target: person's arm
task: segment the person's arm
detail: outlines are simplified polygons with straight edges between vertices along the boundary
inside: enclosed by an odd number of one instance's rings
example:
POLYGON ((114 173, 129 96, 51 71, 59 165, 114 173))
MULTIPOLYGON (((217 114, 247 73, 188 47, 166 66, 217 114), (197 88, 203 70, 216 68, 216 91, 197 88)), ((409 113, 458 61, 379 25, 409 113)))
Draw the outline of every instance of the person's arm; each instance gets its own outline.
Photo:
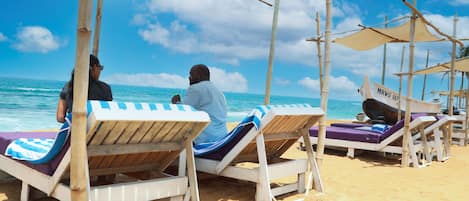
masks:
POLYGON ((67 108, 66 100, 60 98, 58 102, 56 116, 57 122, 62 123, 66 122, 65 121, 65 117, 67 108))
POLYGON ((189 87, 187 91, 186 92, 184 99, 182 101, 183 104, 190 105, 196 108, 200 105, 200 102, 201 94, 199 90, 189 87))
POLYGON ((66 83, 62 89, 59 96, 59 100, 58 102, 56 114, 56 118, 57 122, 62 123, 64 123, 67 110, 67 103, 66 99, 69 92, 68 87, 68 83, 66 83))

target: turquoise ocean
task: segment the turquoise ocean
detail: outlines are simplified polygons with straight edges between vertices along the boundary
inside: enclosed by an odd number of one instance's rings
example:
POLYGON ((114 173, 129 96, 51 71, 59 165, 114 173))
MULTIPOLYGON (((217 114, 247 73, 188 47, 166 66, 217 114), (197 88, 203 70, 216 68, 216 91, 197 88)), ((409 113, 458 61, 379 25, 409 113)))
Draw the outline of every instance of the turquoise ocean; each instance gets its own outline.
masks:
MULTIPOLYGON (((56 110, 60 91, 66 81, 54 81, 11 78, 0 78, 0 131, 20 131, 58 129, 60 124, 56 122, 56 110)), ((113 96, 115 101, 135 102, 152 102, 169 103, 173 94, 179 94, 184 95, 184 89, 174 89, 116 85, 111 85, 113 96)), ((256 106, 263 104, 265 95, 241 93, 233 93, 225 92, 229 110, 228 117, 228 122, 239 121, 256 106)), ((354 119, 355 115, 362 111, 360 101, 353 101, 333 100, 329 99, 327 119, 354 119)), ((286 104, 307 103, 315 107, 319 107, 320 100, 311 98, 297 97, 277 96, 273 95, 271 98, 271 104, 286 104)))

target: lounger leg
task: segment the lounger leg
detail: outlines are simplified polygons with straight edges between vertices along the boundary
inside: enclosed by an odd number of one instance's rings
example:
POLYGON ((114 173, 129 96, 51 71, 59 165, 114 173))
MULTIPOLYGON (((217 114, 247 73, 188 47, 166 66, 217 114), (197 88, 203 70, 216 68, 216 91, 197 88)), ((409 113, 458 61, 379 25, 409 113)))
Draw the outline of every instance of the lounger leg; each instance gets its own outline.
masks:
POLYGON ((443 154, 442 144, 441 137, 441 131, 437 128, 433 131, 434 137, 434 146, 436 150, 437 156, 437 160, 439 161, 443 161, 445 160, 443 154))
POLYGON ((195 164, 194 151, 193 153, 192 141, 187 141, 186 144, 186 149, 187 165, 187 169, 189 180, 190 189, 191 197, 191 201, 200 201, 198 187, 196 171, 195 164))
POLYGON ((424 156, 426 160, 426 161, 429 165, 432 161, 432 158, 429 147, 426 134, 423 127, 420 127, 419 130, 420 133, 422 138, 423 148, 424 156))
POLYGON ((413 167, 418 168, 416 167, 421 167, 418 161, 417 153, 416 152, 413 141, 412 142, 412 138, 413 137, 409 136, 409 140, 407 146, 408 146, 409 154, 411 160, 409 160, 413 163, 413 167))
POLYGON ((270 201, 272 200, 271 195, 272 195, 270 187, 270 179, 268 171, 268 166, 266 154, 265 149, 265 144, 263 135, 262 133, 256 136, 257 153, 258 152, 259 169, 258 173, 259 179, 259 183, 256 184, 256 201, 270 201))
POLYGON ((187 157, 186 150, 184 150, 180 153, 179 158, 179 163, 178 172, 178 176, 185 176, 186 174, 186 165, 187 157))
MULTIPOLYGON (((319 192, 324 192, 324 190, 322 182, 320 175, 319 167, 318 166, 316 160, 314 156, 314 153, 312 149, 312 145, 309 137, 309 133, 308 129, 302 129, 301 132, 306 146, 306 150, 310 167, 310 170, 313 177, 315 189, 319 192)), ((310 183, 310 179, 308 179, 307 183, 310 183)), ((309 189, 310 185, 308 185, 309 189)))
POLYGON ((451 155, 450 152, 450 146, 449 135, 449 131, 448 133, 449 127, 451 125, 447 125, 442 131, 443 131, 443 135, 444 149, 446 151, 446 155, 449 157, 451 155))
POLYGON ((29 197, 30 189, 28 184, 24 182, 22 182, 21 198, 21 201, 28 201, 29 199, 29 197))
POLYGON ((305 187, 305 173, 301 173, 299 174, 298 175, 298 181, 297 186, 298 184, 297 188, 298 193, 304 193, 306 188, 305 187))
POLYGON ((354 158, 354 150, 356 149, 352 148, 349 147, 347 153, 347 157, 352 158, 354 158))

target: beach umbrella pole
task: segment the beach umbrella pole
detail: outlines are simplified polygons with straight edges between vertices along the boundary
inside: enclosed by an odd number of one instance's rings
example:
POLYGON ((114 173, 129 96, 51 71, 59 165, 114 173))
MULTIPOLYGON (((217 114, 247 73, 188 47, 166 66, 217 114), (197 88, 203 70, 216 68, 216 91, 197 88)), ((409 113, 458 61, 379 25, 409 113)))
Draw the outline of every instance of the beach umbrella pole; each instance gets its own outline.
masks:
POLYGON ((264 104, 266 105, 270 104, 270 93, 272 74, 273 62, 275 47, 275 41, 277 25, 278 20, 279 2, 281 0, 275 0, 274 11, 272 26, 271 39, 268 66, 267 76, 266 83, 266 87, 264 104))

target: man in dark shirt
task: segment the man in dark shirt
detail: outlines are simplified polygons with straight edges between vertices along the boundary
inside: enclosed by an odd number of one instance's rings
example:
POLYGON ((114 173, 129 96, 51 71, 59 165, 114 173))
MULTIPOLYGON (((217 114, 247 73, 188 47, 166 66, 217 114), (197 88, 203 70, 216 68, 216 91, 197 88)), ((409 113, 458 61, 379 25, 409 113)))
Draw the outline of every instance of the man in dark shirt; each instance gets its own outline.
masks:
MULTIPOLYGON (((90 61, 88 95, 88 100, 96 100, 111 101, 113 100, 112 93, 110 86, 104 82, 100 81, 99 78, 101 72, 104 68, 100 63, 98 58, 94 55, 90 55, 90 61)), ((70 81, 66 83, 61 92, 56 115, 57 121, 63 123, 66 113, 72 112, 73 100, 73 79, 74 73, 72 73, 72 77, 70 81)))

